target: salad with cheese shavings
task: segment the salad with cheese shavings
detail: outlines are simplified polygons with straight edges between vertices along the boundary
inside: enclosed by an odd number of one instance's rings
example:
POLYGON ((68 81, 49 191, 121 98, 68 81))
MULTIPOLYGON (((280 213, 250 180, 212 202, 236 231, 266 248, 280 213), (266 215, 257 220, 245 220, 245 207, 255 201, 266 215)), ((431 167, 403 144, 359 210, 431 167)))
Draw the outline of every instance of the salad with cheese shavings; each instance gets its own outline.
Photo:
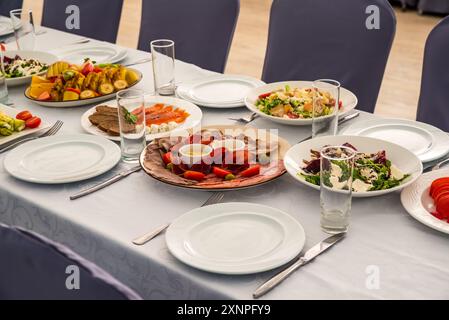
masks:
POLYGON ((12 58, 5 56, 4 59, 4 73, 6 78, 16 78, 34 75, 39 74, 47 70, 49 66, 46 64, 34 59, 29 59, 21 58, 18 54, 12 58))
MULTIPOLYGON (((313 95, 314 93, 312 88, 291 88, 288 84, 284 88, 259 95, 256 104, 257 108, 264 113, 272 116, 290 119, 304 119, 313 117, 313 95)), ((319 117, 328 115, 332 113, 336 104, 335 99, 329 92, 322 91, 318 91, 320 99, 315 110, 315 116, 319 117)), ((340 100, 338 106, 339 109, 343 106, 340 100)))
MULTIPOLYGON (((375 153, 369 153, 359 152, 355 147, 348 143, 342 145, 351 148, 357 152, 354 159, 354 164, 352 188, 354 192, 364 192, 390 189, 399 185, 411 175, 405 174, 387 159, 385 149, 375 153)), ((298 175, 302 176, 307 182, 320 186, 320 152, 316 150, 311 150, 311 160, 303 160, 304 165, 298 175)), ((323 179, 327 179, 326 184, 338 189, 344 189, 346 184, 342 184, 339 188, 340 183, 350 171, 348 164, 342 161, 334 160, 330 162, 333 170, 327 172, 323 179)))

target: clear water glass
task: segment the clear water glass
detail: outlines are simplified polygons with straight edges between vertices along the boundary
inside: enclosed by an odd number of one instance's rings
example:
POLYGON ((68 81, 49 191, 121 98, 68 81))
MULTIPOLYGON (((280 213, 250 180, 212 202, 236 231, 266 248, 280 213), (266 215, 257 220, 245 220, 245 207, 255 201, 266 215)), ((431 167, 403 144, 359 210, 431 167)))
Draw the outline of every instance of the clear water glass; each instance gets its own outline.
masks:
POLYGON ((312 137, 325 136, 333 136, 337 134, 338 120, 338 111, 340 96, 340 83, 337 81, 329 79, 321 79, 313 82, 313 86, 312 89, 313 93, 312 130, 312 137), (323 116, 323 111, 327 114, 323 116))
POLYGON ((144 94, 143 90, 133 89, 128 89, 117 92, 116 96, 118 109, 121 144, 122 161, 129 163, 138 163, 141 152, 145 149, 146 144, 146 140, 145 136, 146 132, 145 117, 144 94))
POLYGON ((153 73, 154 81, 154 87, 157 94, 166 96, 167 95, 175 95, 175 74, 174 76, 175 68, 175 46, 174 41, 165 39, 161 40, 155 40, 150 43, 151 48, 152 60, 153 73))
POLYGON ((8 101, 8 92, 7 87, 5 74, 4 69, 4 59, 3 52, 0 48, 0 103, 4 103, 8 101))
POLYGON ((352 182, 355 152, 352 148, 343 146, 327 146, 322 149, 320 153, 320 164, 321 168, 320 173, 320 196, 321 218, 321 227, 323 231, 333 234, 347 231, 349 224, 352 196, 352 182))
POLYGON ((15 9, 10 11, 10 16, 12 24, 14 30, 14 34, 18 50, 34 50, 35 48, 36 38, 32 10, 15 9))

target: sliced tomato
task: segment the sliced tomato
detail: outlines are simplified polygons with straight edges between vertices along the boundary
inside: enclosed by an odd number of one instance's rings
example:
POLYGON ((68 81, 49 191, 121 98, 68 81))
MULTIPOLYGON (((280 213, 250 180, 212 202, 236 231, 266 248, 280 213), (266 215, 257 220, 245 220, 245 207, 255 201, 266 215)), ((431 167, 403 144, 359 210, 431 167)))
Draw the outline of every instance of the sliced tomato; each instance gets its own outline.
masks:
POLYGON ((449 190, 449 183, 444 183, 437 186, 433 189, 431 194, 429 195, 433 198, 435 198, 438 194, 439 193, 445 190, 449 190))
POLYGON ((447 190, 443 190, 437 194, 436 195, 434 198, 434 202, 437 203, 439 200, 440 199, 444 196, 447 195, 449 195, 449 189, 445 189, 447 190))
POLYGON ((205 174, 201 172, 194 171, 188 170, 190 171, 185 171, 183 175, 184 175, 184 178, 192 180, 200 181, 204 179, 205 178, 205 174))
POLYGON ((225 178, 227 175, 232 174, 232 172, 218 167, 213 167, 213 172, 216 176, 221 178, 225 178))
POLYGON ((269 97, 271 94, 271 92, 267 93, 266 93, 259 95, 259 99, 263 99, 269 97))
POLYGON ((99 73, 103 71, 103 69, 99 67, 94 67, 93 72, 98 73, 99 73))
POLYGON ((256 175, 260 173, 260 169, 261 167, 260 165, 256 165, 254 166, 249 168, 245 170, 240 173, 242 177, 250 177, 256 175))
POLYGON ((442 196, 436 204, 436 211, 445 219, 449 219, 449 195, 444 195, 446 196, 442 196))
POLYGON ((76 93, 79 95, 80 95, 81 91, 79 89, 73 88, 67 88, 64 90, 76 93))
POLYGON ((32 114, 27 110, 19 112, 16 116, 16 120, 17 119, 25 121, 31 118, 32 116, 32 114))
POLYGON ((26 127, 31 128, 38 128, 41 123, 41 119, 38 117, 32 116, 34 117, 29 118, 25 123, 26 127))
POLYGON ((37 100, 42 101, 46 101, 51 99, 51 96, 49 92, 45 91, 43 92, 38 96, 37 100))
POLYGON ((449 183, 449 177, 441 177, 443 178, 439 178, 433 181, 430 188, 429 193, 432 194, 434 189, 440 185, 442 184, 449 183))
POLYGON ((172 156, 171 152, 169 152, 165 153, 162 157, 162 159, 165 165, 170 164, 168 163, 172 163, 172 156))

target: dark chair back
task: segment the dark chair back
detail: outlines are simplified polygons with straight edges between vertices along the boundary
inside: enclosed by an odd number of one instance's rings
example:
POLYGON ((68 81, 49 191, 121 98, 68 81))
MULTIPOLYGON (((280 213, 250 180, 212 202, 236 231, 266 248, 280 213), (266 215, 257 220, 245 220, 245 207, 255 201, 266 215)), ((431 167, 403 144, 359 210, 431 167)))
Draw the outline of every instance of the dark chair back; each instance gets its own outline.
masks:
POLYGON ((192 63, 209 70, 220 72, 224 71, 235 28, 239 12, 239 0, 143 0, 142 16, 138 46, 139 50, 150 51, 150 41, 158 39, 170 39, 175 41, 175 52, 176 58, 186 62, 192 63))
POLYGON ((43 14, 42 19, 42 25, 48 27, 71 33, 80 35, 104 41, 115 43, 117 36, 120 20, 122 10, 123 0, 92 0, 88 1, 84 0, 44 0, 43 14), (77 11, 73 11, 71 6, 75 6, 79 8, 79 30, 73 20, 71 14, 77 14, 77 11))
POLYGON ((423 65, 420 95, 418 105, 417 120, 434 125, 445 131, 449 131, 449 67, 448 63, 449 51, 449 17, 446 17, 432 30, 427 39, 425 47, 423 65))
POLYGON ((0 15, 3 16, 9 17, 10 16, 9 12, 12 10, 17 9, 21 9, 23 4, 23 0, 1 0, 0 3, 0 15))
POLYGON ((373 112, 375 107, 384 72, 396 29, 396 20, 393 9, 386 0, 274 0, 271 9, 268 42, 262 78, 264 82, 273 82, 289 80, 314 80, 322 78, 328 78, 337 80, 346 88, 352 91, 357 95, 359 103, 357 108, 364 111, 373 112), (378 11, 378 20, 369 18, 375 16, 378 11), (376 21, 379 21, 379 28, 376 30, 376 21), (370 9, 374 7, 374 14, 370 9))
POLYGON ((84 259, 68 248, 35 233, 21 228, 7 226, 0 223, 0 300, 5 299, 109 299, 117 300, 130 299, 141 299, 134 291, 119 282, 106 272, 94 264, 84 259))

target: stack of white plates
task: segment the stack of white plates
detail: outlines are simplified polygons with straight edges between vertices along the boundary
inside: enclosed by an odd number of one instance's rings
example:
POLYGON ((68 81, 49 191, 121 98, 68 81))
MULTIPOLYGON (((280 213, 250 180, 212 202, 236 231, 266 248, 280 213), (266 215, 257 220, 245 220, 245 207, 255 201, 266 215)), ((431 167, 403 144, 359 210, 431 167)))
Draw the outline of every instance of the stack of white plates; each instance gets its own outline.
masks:
POLYGON ((245 106, 244 101, 245 97, 250 90, 265 84, 263 81, 251 77, 238 75, 216 75, 201 79, 183 83, 178 86, 176 92, 179 97, 201 106, 216 108, 231 108, 245 106))
POLYGON ((449 135, 443 131, 431 125, 415 121, 400 119, 395 119, 378 118, 354 123, 340 132, 343 135, 355 135, 375 138, 391 142, 401 146, 415 154, 423 163, 436 160, 444 156, 449 153, 449 135))

